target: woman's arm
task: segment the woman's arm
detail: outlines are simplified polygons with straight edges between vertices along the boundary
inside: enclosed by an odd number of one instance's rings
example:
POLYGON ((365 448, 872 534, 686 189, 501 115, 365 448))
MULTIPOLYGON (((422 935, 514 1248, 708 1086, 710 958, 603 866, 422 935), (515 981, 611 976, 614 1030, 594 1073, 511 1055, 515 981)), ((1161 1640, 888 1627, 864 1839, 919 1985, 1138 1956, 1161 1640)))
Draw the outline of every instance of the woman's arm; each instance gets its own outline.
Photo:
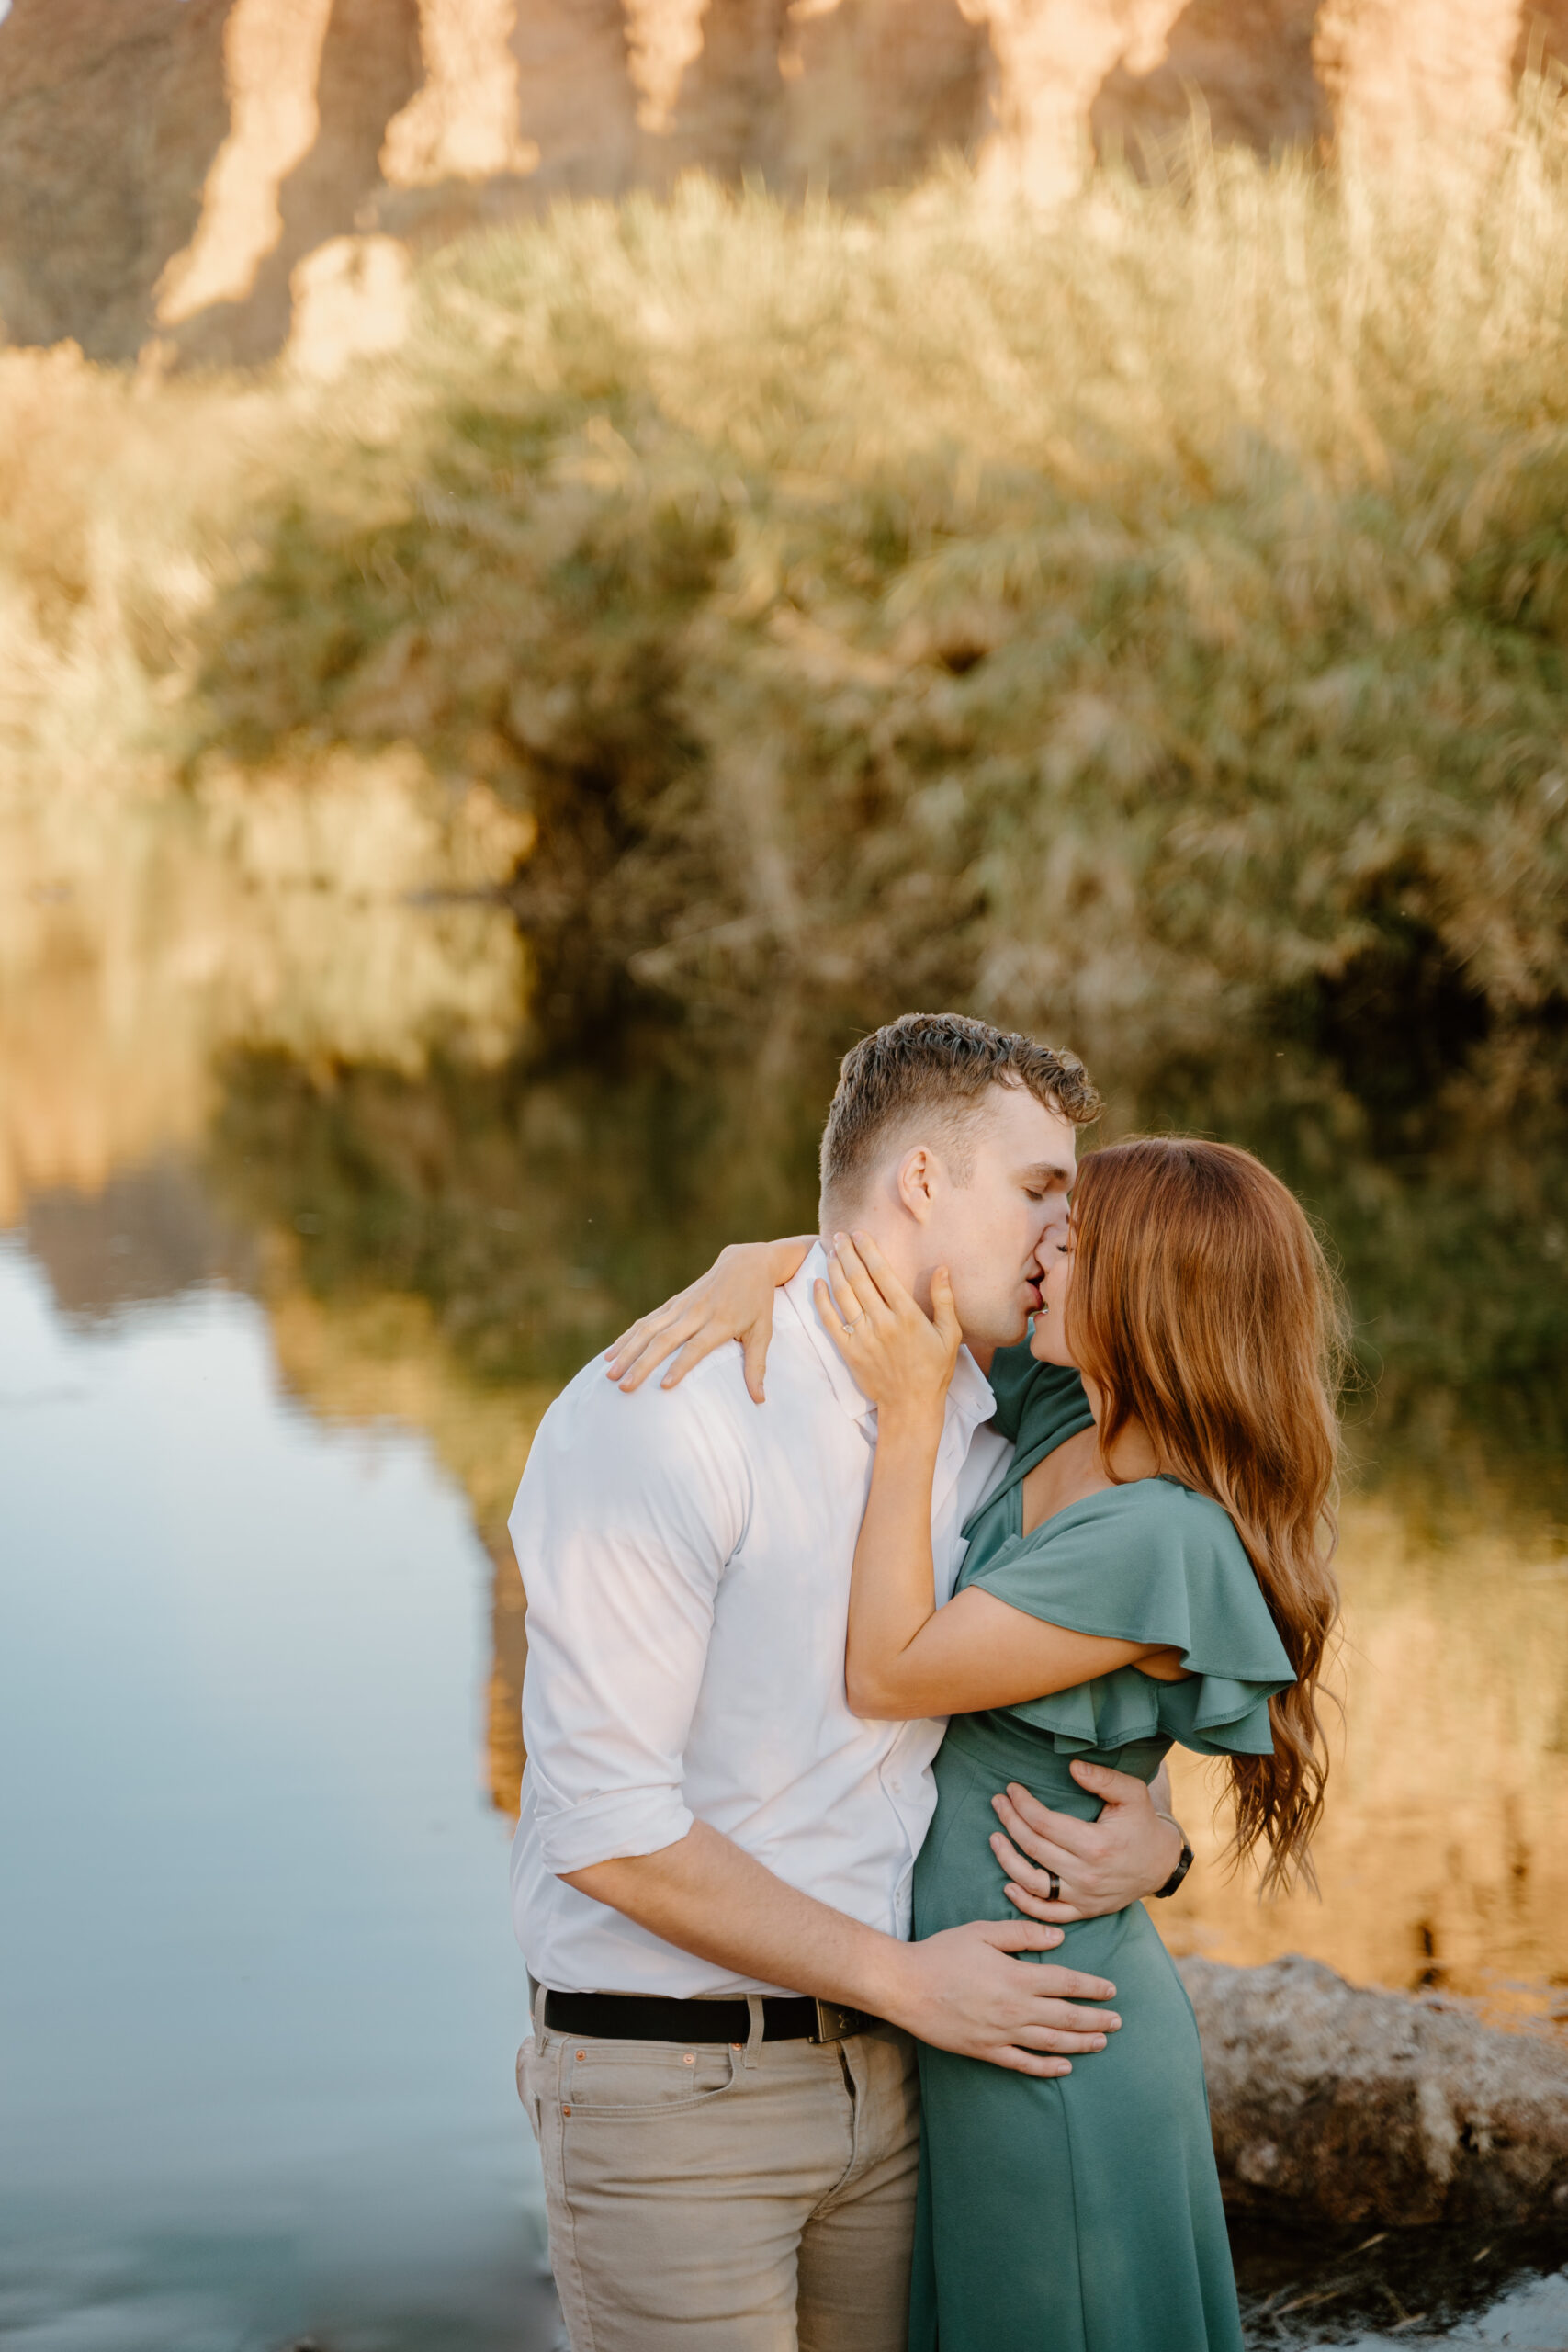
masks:
POLYGON ((764 1402, 763 1375, 771 1340, 775 1291, 793 1278, 814 1245, 814 1235, 767 1242, 728 1245, 706 1273, 625 1331, 606 1351, 608 1377, 630 1393, 668 1358, 674 1356, 660 1385, 671 1389, 703 1358, 733 1339, 742 1343, 746 1385, 755 1403, 764 1402))
POLYGON ((940 1610, 935 1606, 930 1504, 945 1400, 961 1338, 945 1269, 931 1277, 933 1317, 928 1320, 867 1238, 836 1244, 829 1286, 817 1284, 818 1304, 827 1329, 863 1390, 878 1407, 878 1437, 871 1487, 853 1565, 846 1654, 846 1693, 852 1711, 872 1719, 903 1719, 1008 1705, 1068 1689, 1124 1666, 1166 1656, 1160 1645, 1112 1640, 1050 1625, 977 1589, 966 1589, 940 1610))
MULTIPOLYGON (((885 1613, 880 1635, 863 1638, 857 1650, 852 1626, 846 1659, 846 1692, 852 1711, 871 1719, 903 1719, 968 1713, 1027 1702, 1077 1686, 1156 1654, 1153 1645, 1109 1639, 1048 1624, 976 1588, 968 1588, 938 1611, 926 1600, 926 1615, 901 1643, 890 1610, 885 1613)), ((906 1604, 903 1623, 914 1626, 914 1611, 906 1604)))

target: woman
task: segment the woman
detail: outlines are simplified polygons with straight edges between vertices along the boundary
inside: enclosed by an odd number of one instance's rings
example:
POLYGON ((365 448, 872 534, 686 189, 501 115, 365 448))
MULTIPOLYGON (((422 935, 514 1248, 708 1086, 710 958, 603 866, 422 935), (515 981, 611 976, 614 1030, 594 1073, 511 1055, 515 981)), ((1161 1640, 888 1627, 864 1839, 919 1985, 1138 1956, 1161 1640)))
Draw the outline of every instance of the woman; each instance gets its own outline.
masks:
MULTIPOLYGON (((1329 1563, 1337 1433, 1330 1383, 1334 1326, 1328 1270, 1306 1219, 1288 1191, 1248 1154, 1208 1141, 1133 1141, 1093 1153, 1080 1169, 1070 1225, 1042 1244, 1042 1312, 1027 1347, 1002 1351, 990 1375, 1016 1455, 1004 1483, 976 1515, 953 1601, 933 1608, 929 1505, 944 1398, 961 1338, 944 1274, 934 1276, 929 1321, 871 1246, 840 1238, 818 1308, 859 1385, 879 1408, 875 1467, 853 1567, 845 1674, 852 1707, 872 1717, 952 1716, 936 1767, 939 1805, 915 1874, 915 1934, 1011 1911, 991 1849, 991 1790, 1019 1781, 1047 1804, 1089 1818, 1099 1808, 1066 1769, 1075 1756, 1152 1779, 1173 1742, 1227 1761, 1237 1860, 1262 1849, 1266 1887, 1310 1875, 1309 1839, 1322 1809, 1325 1768, 1314 1693, 1337 1605, 1329 1563)), ((1240 2328, 1191 2006, 1141 1904, 1069 1927, 1058 1960, 1113 1980, 1123 2027, 1089 2065, 1044 2079, 922 2047, 923 2140, 911 2324, 913 2352, 1240 2352, 1240 2328)))

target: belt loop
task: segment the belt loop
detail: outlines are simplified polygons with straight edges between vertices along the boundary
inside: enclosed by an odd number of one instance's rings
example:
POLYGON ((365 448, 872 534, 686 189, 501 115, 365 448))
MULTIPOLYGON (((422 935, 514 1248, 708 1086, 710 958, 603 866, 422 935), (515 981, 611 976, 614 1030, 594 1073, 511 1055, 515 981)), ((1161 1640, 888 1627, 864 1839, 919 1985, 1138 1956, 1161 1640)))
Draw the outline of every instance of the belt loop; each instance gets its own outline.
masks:
POLYGON ((530 1976, 530 1983, 533 1995, 532 2019, 536 2047, 542 2048, 545 2030, 544 2016, 547 1989, 542 1984, 535 1984, 530 1976))
POLYGON ((750 2029, 743 2062, 747 2069, 754 2068, 763 2038, 765 2017, 763 1997, 756 1994, 749 1994, 747 1997, 750 2019, 750 2029))

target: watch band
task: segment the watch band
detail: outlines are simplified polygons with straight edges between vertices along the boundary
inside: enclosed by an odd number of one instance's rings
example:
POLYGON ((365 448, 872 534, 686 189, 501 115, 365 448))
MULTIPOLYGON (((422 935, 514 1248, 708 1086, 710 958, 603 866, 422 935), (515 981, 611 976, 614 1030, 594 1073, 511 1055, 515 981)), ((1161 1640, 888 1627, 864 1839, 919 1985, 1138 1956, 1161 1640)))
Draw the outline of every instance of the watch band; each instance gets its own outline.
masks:
POLYGON ((1156 1899, 1169 1897, 1179 1890, 1192 1866, 1195 1858, 1192 1848, 1180 1824, 1168 1813, 1156 1809, 1157 1817, 1167 1820, 1177 1831, 1181 1842, 1181 1850, 1176 1866, 1168 1880, 1154 1892, 1156 1899))

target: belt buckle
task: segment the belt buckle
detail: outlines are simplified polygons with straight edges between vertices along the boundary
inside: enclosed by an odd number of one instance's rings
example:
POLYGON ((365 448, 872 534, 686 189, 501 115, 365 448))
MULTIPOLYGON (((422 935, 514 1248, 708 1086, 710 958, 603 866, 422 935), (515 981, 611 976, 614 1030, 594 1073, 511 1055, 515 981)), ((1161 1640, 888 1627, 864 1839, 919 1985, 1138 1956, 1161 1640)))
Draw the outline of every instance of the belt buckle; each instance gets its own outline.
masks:
POLYGON ((863 2028, 863 2012, 834 2003, 815 1998, 816 2030, 810 2040, 818 2045, 841 2041, 857 2033, 863 2028))

